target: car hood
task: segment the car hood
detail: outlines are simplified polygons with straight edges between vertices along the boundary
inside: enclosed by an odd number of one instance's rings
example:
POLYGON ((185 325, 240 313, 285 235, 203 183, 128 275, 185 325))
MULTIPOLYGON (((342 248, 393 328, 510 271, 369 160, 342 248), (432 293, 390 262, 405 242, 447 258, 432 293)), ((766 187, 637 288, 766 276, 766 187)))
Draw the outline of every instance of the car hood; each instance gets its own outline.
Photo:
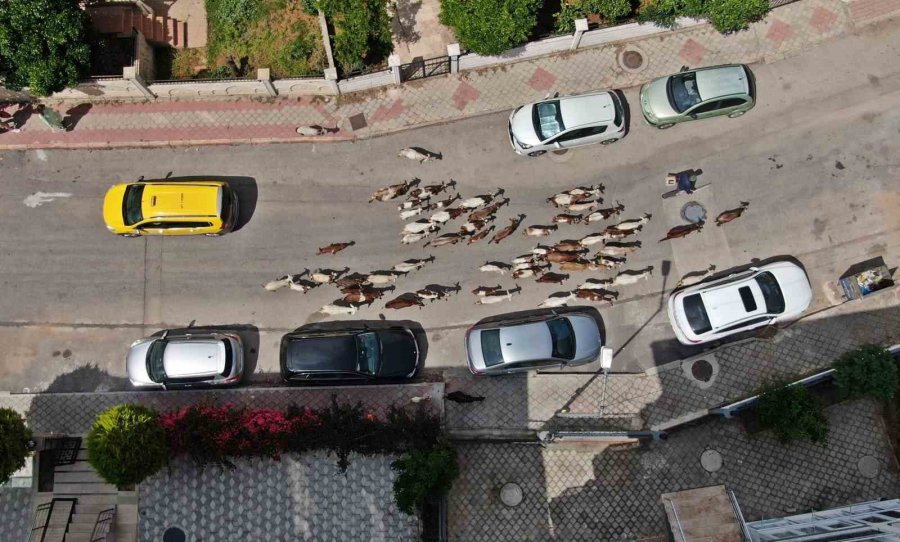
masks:
POLYGON ((103 215, 104 221, 108 227, 118 229, 125 227, 123 211, 123 201, 125 192, 128 185, 124 183, 115 185, 108 190, 104 198, 103 207, 103 215))
POLYGON ((147 353, 154 339, 144 339, 134 344, 130 349, 126 357, 126 373, 133 384, 138 385, 145 385, 156 384, 150 377, 147 371, 147 365, 146 363, 147 353))
POLYGON ((812 300, 812 293, 810 284, 807 276, 804 270, 798 266, 786 261, 783 265, 767 267, 766 270, 772 273, 778 282, 785 300, 785 315, 798 314, 806 310, 809 306, 812 300))
POLYGON ((410 332, 403 330, 388 330, 377 333, 382 346, 381 357, 381 365, 378 376, 383 377, 400 377, 409 375, 417 369, 419 354, 415 338, 410 332))
POLYGON ((672 107, 669 101, 667 91, 667 86, 668 76, 654 80, 642 87, 640 95, 641 105, 645 115, 656 119, 662 119, 674 117, 680 115, 672 107))
POLYGON ((533 115, 533 110, 534 104, 530 104, 520 108, 511 115, 510 120, 510 125, 514 138, 521 143, 527 145, 536 145, 541 142, 534 128, 533 115))
POLYGON ((602 339, 599 328, 595 320, 589 316, 575 315, 566 315, 567 318, 571 324, 575 335, 576 345, 576 349, 574 361, 579 361, 588 359, 593 360, 599 355, 602 344, 602 339))

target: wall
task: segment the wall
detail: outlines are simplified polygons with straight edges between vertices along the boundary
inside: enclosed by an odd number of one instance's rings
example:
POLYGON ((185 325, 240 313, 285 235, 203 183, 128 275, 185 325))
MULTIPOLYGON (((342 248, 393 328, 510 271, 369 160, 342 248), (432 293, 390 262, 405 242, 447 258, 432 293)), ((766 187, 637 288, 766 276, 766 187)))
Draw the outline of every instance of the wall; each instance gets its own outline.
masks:
POLYGON ((136 32, 135 39, 135 55, 134 53, 136 71, 143 80, 148 81, 155 79, 155 56, 153 47, 147 41, 141 32, 136 32))

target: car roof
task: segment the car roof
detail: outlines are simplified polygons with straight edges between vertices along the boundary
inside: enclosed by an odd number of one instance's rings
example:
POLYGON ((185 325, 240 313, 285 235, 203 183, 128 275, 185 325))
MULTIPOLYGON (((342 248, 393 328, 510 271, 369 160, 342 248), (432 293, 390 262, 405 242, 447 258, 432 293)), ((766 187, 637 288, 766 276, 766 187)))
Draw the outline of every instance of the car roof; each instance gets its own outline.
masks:
POLYGON ((222 373, 225 369, 225 346, 222 340, 190 338, 192 339, 169 339, 163 354, 163 366, 167 376, 176 378, 206 376, 212 376, 222 373))
POLYGON ((720 285, 700 293, 713 329, 719 329, 757 315, 766 314, 765 300, 757 283, 752 276, 741 280, 720 285), (741 288, 747 288, 756 306, 754 310, 748 311, 741 296, 741 288))
POLYGON ((147 219, 190 217, 216 217, 221 214, 224 188, 220 183, 144 183, 144 189, 141 203, 143 216, 147 219))
POLYGON ((357 371, 358 354, 355 334, 343 334, 342 335, 302 336, 289 336, 287 342, 284 353, 285 367, 292 372, 333 371, 357 371))
POLYGON ((561 115, 567 130, 581 126, 612 122, 615 117, 615 105, 608 91, 600 93, 559 98, 561 115))
POLYGON ((704 101, 725 96, 749 93, 749 85, 747 71, 740 65, 725 66, 703 69, 696 71, 696 80, 698 91, 704 101))
POLYGON ((503 357, 504 363, 513 363, 531 360, 552 359, 552 344, 549 329, 545 321, 496 328, 499 332, 500 347, 503 357))

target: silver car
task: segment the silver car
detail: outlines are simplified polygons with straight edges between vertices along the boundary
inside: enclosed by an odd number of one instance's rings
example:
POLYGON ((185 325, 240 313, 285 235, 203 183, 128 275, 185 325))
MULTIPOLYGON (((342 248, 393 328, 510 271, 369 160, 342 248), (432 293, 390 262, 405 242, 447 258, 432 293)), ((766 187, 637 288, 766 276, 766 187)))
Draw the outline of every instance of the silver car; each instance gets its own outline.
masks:
POLYGON ((625 118, 623 106, 618 96, 614 92, 604 91, 589 94, 551 99, 522 106, 513 111, 509 119, 508 129, 510 142, 515 152, 521 155, 536 156, 551 150, 563 149, 598 143, 610 144, 625 136, 625 118))
POLYGON ((563 314, 554 313, 475 324, 466 334, 466 345, 469 370, 474 374, 492 375, 513 373, 545 368, 582 365, 596 360, 600 354, 602 346, 601 332, 595 319, 584 312, 570 312, 563 314))
POLYGON ((174 334, 166 331, 160 336, 141 339, 132 344, 126 358, 126 371, 133 386, 141 388, 158 388, 229 385, 239 383, 243 374, 243 347, 239 335, 230 333, 174 334))
POLYGON ((643 116, 648 123, 661 129, 668 128, 677 123, 724 115, 731 117, 739 117, 755 106, 755 88, 752 73, 747 66, 738 64, 710 67, 686 71, 656 79, 642 86, 640 93, 640 99, 643 116))

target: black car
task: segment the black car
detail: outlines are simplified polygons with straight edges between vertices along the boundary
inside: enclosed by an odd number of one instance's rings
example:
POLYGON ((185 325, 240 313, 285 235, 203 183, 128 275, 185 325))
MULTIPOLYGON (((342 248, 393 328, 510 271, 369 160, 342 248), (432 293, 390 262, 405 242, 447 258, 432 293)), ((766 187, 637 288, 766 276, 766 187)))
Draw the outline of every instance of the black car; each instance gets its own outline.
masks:
POLYGON ((358 381, 411 378, 416 373, 419 363, 419 349, 413 332, 405 327, 392 327, 380 329, 356 328, 331 331, 299 332, 287 334, 282 338, 280 352, 280 365, 282 378, 288 382, 313 382, 358 381))

